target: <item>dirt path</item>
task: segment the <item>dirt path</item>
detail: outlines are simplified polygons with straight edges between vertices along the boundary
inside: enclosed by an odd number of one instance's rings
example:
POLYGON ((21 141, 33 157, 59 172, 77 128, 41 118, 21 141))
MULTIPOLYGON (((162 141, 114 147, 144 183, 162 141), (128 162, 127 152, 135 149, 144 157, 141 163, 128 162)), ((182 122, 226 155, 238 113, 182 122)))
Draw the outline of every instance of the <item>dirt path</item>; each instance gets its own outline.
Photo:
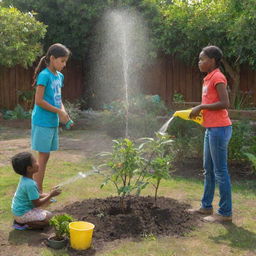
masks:
MULTIPOLYGON (((111 138, 110 138, 102 132, 94 130, 76 130, 72 131, 65 131, 60 134, 60 147, 58 151, 52 153, 52 158, 59 159, 69 159, 70 162, 74 162, 79 161, 87 157, 92 157, 101 151, 105 151, 110 149, 111 145, 111 138)), ((8 165, 12 156, 19 152, 26 151, 31 151, 30 146, 30 129, 21 129, 6 127, 0 129, 0 167, 8 165)))

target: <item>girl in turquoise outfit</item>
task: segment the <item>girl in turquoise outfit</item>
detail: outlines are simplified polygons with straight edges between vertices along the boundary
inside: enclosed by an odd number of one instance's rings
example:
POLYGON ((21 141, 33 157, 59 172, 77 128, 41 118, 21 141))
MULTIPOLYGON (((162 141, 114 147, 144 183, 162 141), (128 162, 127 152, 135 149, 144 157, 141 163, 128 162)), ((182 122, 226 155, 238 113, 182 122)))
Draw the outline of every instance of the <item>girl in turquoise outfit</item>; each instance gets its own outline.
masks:
POLYGON ((58 149, 59 141, 58 130, 59 122, 66 123, 70 120, 69 116, 65 110, 63 103, 62 104, 61 90, 63 86, 64 76, 60 71, 65 67, 70 55, 70 50, 62 44, 57 43, 50 46, 45 56, 42 57, 35 71, 34 78, 34 86, 36 87, 35 100, 35 105, 32 114, 32 129, 31 138, 32 150, 38 151, 38 155, 39 171, 34 174, 33 178, 37 183, 40 192, 42 193, 43 189, 43 181, 47 163, 49 159, 51 151, 55 151, 58 149))

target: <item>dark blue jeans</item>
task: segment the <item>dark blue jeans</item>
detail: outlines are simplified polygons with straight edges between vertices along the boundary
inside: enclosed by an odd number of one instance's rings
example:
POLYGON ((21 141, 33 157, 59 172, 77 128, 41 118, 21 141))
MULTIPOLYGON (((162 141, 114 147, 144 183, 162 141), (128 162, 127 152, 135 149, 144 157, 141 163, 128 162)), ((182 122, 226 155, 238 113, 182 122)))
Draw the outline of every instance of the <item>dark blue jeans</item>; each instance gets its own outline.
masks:
POLYGON ((218 213, 224 216, 232 216, 232 209, 231 186, 230 177, 228 172, 227 161, 227 156, 228 146, 232 133, 232 126, 227 126, 225 127, 207 128, 205 132, 204 145, 204 155, 203 164, 205 172, 204 187, 204 192, 202 200, 202 207, 208 209, 212 208, 212 202, 214 197, 215 185, 215 181, 219 184, 219 191, 220 197, 218 213))

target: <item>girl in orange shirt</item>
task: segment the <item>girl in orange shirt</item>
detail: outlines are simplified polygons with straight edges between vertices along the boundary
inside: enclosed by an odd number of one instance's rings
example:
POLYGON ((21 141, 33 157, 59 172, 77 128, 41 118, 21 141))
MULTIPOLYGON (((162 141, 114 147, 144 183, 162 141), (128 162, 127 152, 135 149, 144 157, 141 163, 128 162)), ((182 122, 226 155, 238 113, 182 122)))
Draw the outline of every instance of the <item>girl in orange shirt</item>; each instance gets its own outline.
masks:
POLYGON ((201 207, 198 209, 190 209, 189 212, 210 215, 204 218, 205 221, 216 222, 232 221, 232 210, 231 187, 230 177, 228 172, 227 161, 227 154, 228 146, 232 133, 232 124, 228 115, 227 109, 229 105, 229 99, 227 89, 227 81, 225 77, 221 72, 219 68, 223 54, 219 48, 215 46, 208 46, 203 48, 199 56, 199 61, 198 65, 201 72, 205 72, 207 74, 203 81, 202 96, 202 103, 192 109, 190 116, 191 118, 195 118, 201 111, 203 116, 203 126, 206 128, 204 142, 204 155, 203 164, 205 172, 204 187, 204 192, 201 203, 201 207), (215 181, 219 184, 219 191, 220 195, 219 208, 216 214, 213 214, 213 209, 212 202, 214 197, 215 181))

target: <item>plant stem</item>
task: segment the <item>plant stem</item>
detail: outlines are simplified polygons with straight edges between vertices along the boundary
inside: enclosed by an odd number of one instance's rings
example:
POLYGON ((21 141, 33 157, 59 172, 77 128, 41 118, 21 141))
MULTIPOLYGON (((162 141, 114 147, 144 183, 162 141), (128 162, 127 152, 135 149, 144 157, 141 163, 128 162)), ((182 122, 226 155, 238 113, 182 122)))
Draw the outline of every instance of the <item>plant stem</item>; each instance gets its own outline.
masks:
POLYGON ((157 185, 155 187, 155 199, 154 197, 155 201, 155 205, 157 206, 157 196, 158 190, 160 183, 160 179, 157 180, 157 185))

